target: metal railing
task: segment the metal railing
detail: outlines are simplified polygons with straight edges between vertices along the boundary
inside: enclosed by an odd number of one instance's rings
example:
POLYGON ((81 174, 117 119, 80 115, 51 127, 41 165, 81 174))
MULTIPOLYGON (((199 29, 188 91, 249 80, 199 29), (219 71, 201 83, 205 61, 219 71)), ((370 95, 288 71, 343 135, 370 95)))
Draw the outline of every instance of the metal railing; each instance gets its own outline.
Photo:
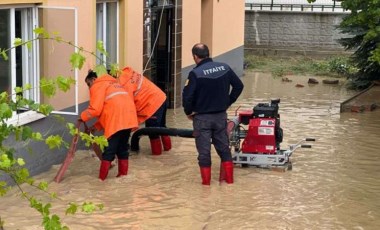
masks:
POLYGON ((342 8, 339 0, 317 0, 313 3, 308 3, 307 0, 245 0, 245 9, 248 10, 284 11, 291 11, 314 12, 344 12, 346 11, 342 8))

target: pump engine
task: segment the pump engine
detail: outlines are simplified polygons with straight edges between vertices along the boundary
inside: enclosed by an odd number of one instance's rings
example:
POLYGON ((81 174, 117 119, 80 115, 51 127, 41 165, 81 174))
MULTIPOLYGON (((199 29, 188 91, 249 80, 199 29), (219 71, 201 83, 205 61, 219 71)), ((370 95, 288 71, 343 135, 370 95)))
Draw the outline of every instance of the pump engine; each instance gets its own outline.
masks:
POLYGON ((246 111, 238 111, 235 117, 229 120, 228 125, 228 129, 230 141, 230 145, 232 149, 233 163, 240 164, 244 167, 249 165, 266 168, 279 167, 290 169, 292 168, 290 157, 295 150, 299 147, 306 148, 311 148, 311 145, 301 144, 305 141, 316 141, 312 138, 306 138, 291 146, 287 151, 280 148, 280 144, 283 140, 283 131, 280 125, 280 120, 279 107, 280 99, 275 99, 270 101, 270 103, 258 103, 252 110, 246 111))

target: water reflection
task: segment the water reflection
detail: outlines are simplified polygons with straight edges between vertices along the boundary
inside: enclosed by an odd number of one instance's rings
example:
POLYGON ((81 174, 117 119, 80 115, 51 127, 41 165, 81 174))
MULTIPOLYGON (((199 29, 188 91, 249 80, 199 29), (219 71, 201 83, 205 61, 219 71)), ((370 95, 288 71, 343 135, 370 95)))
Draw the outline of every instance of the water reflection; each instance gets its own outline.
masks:
MULTIPOLYGON (((281 98, 280 109, 282 127, 284 131, 283 149, 305 137, 315 137, 316 141, 311 149, 299 149, 292 156, 293 170, 285 172, 268 171, 263 169, 235 167, 235 183, 230 186, 218 183, 219 159, 213 151, 212 182, 210 187, 201 186, 201 180, 196 158, 196 152, 193 139, 173 137, 173 150, 160 156, 150 156, 149 142, 146 137, 140 138, 140 153, 131 156, 128 177, 116 178, 116 170, 112 170, 107 180, 101 183, 97 178, 99 163, 88 151, 79 151, 61 183, 52 182, 50 191, 56 191, 62 200, 53 201, 53 209, 71 229, 261 229, 380 229, 380 169, 380 157, 378 146, 380 139, 380 110, 364 113, 339 113, 339 104, 355 93, 346 90, 342 85, 307 85, 307 77, 289 77, 294 82, 283 82, 263 73, 246 73, 243 79, 245 88, 241 97, 228 111, 230 116, 234 115, 236 109, 252 109, 258 102, 268 102, 273 98, 281 98), (104 211, 90 215, 82 214, 64 216, 64 209, 70 201, 81 202, 85 201, 100 202, 105 205, 104 211), (295 84, 302 84, 306 87, 296 88, 295 84)), ((41 229, 39 215, 28 207, 27 201, 22 201, 14 194, 10 194, 0 200, 1 204, 0 215, 5 221, 5 229, 41 229)), ((169 127, 192 128, 191 123, 180 108, 168 111, 168 123, 169 127)), ((48 172, 41 174, 36 178, 52 181, 59 167, 55 166, 48 172)))

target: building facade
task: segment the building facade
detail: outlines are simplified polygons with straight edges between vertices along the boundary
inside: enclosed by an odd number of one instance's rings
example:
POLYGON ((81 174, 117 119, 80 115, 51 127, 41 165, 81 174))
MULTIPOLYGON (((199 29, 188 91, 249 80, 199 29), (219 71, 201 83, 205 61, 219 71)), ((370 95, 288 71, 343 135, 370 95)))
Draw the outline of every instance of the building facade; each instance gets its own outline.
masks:
MULTIPOLYGON (((1 0, 0 5, 0 48, 5 49, 11 47, 15 38, 20 38, 24 41, 33 40, 37 36, 32 32, 36 28, 42 27, 53 36, 58 36, 73 45, 45 40, 34 40, 32 47, 18 47, 9 51, 9 61, 0 60, 0 91, 11 91, 14 87, 30 84, 33 88, 23 96, 40 103, 48 103, 54 107, 54 114, 60 114, 64 119, 63 123, 57 122, 54 115, 45 117, 35 112, 26 110, 17 112, 9 122, 18 125, 29 125, 37 131, 52 134, 67 133, 64 123, 76 121, 80 112, 88 105, 89 94, 84 79, 88 70, 95 67, 101 60, 109 63, 117 63, 119 67, 129 66, 142 73, 164 90, 169 98, 170 108, 180 108, 182 88, 189 72, 194 66, 190 48, 196 43, 201 42, 208 44, 212 56, 215 60, 227 62, 241 76, 243 72, 244 40, 244 0, 236 0, 116 0, 1 0), (52 98, 45 97, 40 92, 38 86, 41 80, 62 75, 74 77, 77 85, 65 93, 58 93, 52 98), (69 60, 73 52, 80 52, 87 57, 82 70, 72 69, 69 60), (102 41, 108 55, 104 55, 96 50, 98 41, 102 41)), ((58 150, 59 154, 49 154, 48 149, 36 143, 30 143, 29 147, 40 154, 29 155, 21 146, 17 151, 29 162, 32 175, 45 170, 53 164, 61 163, 68 149, 58 150)), ((71 142, 71 135, 65 134, 66 141, 71 142)))

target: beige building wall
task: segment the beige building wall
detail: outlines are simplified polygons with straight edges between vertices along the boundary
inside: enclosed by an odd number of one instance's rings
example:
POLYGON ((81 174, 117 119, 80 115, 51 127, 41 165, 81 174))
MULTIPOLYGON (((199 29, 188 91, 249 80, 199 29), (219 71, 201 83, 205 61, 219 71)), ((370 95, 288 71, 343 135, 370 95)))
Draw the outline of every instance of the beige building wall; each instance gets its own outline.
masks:
POLYGON ((195 64, 191 53, 191 49, 195 43, 199 43, 201 40, 201 12, 202 0, 183 0, 182 17, 182 68, 188 66, 195 64))
POLYGON ((236 48, 244 45, 244 30, 245 4, 245 0, 213 0, 213 7, 212 20, 212 36, 206 35, 212 38, 212 56, 215 57, 223 54, 236 48))
POLYGON ((127 0, 120 0, 120 13, 119 17, 120 29, 119 41, 120 45, 119 54, 119 67, 122 68, 127 65, 131 67, 140 72, 142 72, 143 68, 143 31, 144 27, 143 16, 143 1, 127 0))
MULTIPOLYGON (((77 27, 78 46, 83 48, 85 50, 92 52, 96 52, 96 1, 90 0, 73 0, 69 1, 55 0, 47 0, 43 6, 50 7, 68 7, 77 9, 77 27)), ((78 77, 78 102, 80 103, 88 101, 88 88, 84 81, 85 77, 87 74, 89 68, 93 68, 96 62, 94 56, 87 54, 86 57, 86 61, 83 67, 79 72, 78 77)), ((63 65, 61 64, 67 62, 70 60, 60 59, 55 58, 49 61, 49 66, 56 66, 63 65)), ((56 76, 63 73, 62 72, 54 69, 55 68, 49 69, 45 69, 45 73, 48 76, 56 76)), ((55 100, 52 100, 55 109, 59 109, 59 101, 55 100)), ((55 27, 51 27, 49 32, 53 32, 55 27)), ((65 107, 64 102, 61 106, 65 107)), ((74 76, 73 72, 70 73, 74 76)), ((70 99, 72 96, 70 93, 70 99)), ((64 96, 59 98, 65 98, 64 96)), ((64 41, 66 39, 63 37, 64 41)))
POLYGON ((245 10, 244 8, 245 0, 183 0, 183 22, 182 31, 183 35, 182 54, 182 68, 184 68, 194 64, 191 54, 191 49, 194 44, 200 42, 207 44, 210 50, 210 55, 214 57, 218 56, 244 45, 244 20, 245 10))
MULTIPOLYGON (((40 40, 39 44, 40 46, 40 70, 41 82, 45 79, 54 79, 58 76, 70 77, 74 78, 75 74, 69 62, 71 54, 75 52, 75 47, 66 43, 70 42, 74 43, 75 39, 75 32, 74 28, 75 22, 75 12, 73 9, 43 8, 39 10, 39 24, 48 32, 50 37, 53 38, 57 37, 62 38, 62 43, 55 40, 40 40), (65 18, 64 23, 60 23, 60 18, 65 18)), ((49 104, 53 106, 55 110, 59 110, 70 107, 75 103, 75 87, 71 87, 70 91, 64 92, 57 90, 55 95, 51 98, 41 94, 41 103, 49 104)))
POLYGON ((213 24, 214 24, 213 19, 214 12, 213 11, 214 0, 202 0, 201 19, 201 24, 200 22, 201 28, 201 42, 205 44, 209 47, 210 53, 211 58, 213 55, 212 48, 213 50, 213 29, 214 31, 213 24))
POLYGON ((3 5, 8 4, 32 4, 41 3, 47 0, 0 0, 0 5, 5 4, 3 5))
MULTIPOLYGON (((191 49, 194 44, 200 42, 206 43, 210 49, 211 57, 217 57, 234 58, 234 56, 224 55, 237 48, 240 49, 244 44, 244 0, 182 0, 181 10, 176 9, 176 13, 180 12, 179 16, 181 24, 178 28, 180 39, 176 39, 181 43, 176 45, 180 49, 176 56, 182 69, 182 74, 186 75, 187 69, 191 67, 194 63, 191 53, 191 49)), ((121 68, 127 65, 141 72, 144 70, 144 42, 145 36, 144 15, 148 13, 146 7, 144 8, 145 1, 123 0, 119 0, 119 67, 121 68)), ((71 7, 77 9, 78 17, 78 45, 85 50, 92 51, 96 51, 96 0, 72 0, 68 1, 60 0, 2 0, 2 2, 15 3, 39 3, 43 2, 43 6, 58 7, 71 7)), ((78 102, 80 103, 88 101, 88 89, 84 82, 84 78, 87 73, 87 69, 95 67, 95 57, 88 55, 85 65, 79 73, 78 80, 78 102)), ((56 76, 62 72, 59 73, 52 68, 46 67, 46 74, 50 76, 56 76)), ((67 60, 62 59, 50 60, 49 66, 55 66, 67 60)), ((178 74, 176 84, 181 85, 181 74, 178 74)), ((183 86, 175 86, 174 87, 180 88, 183 86)))

